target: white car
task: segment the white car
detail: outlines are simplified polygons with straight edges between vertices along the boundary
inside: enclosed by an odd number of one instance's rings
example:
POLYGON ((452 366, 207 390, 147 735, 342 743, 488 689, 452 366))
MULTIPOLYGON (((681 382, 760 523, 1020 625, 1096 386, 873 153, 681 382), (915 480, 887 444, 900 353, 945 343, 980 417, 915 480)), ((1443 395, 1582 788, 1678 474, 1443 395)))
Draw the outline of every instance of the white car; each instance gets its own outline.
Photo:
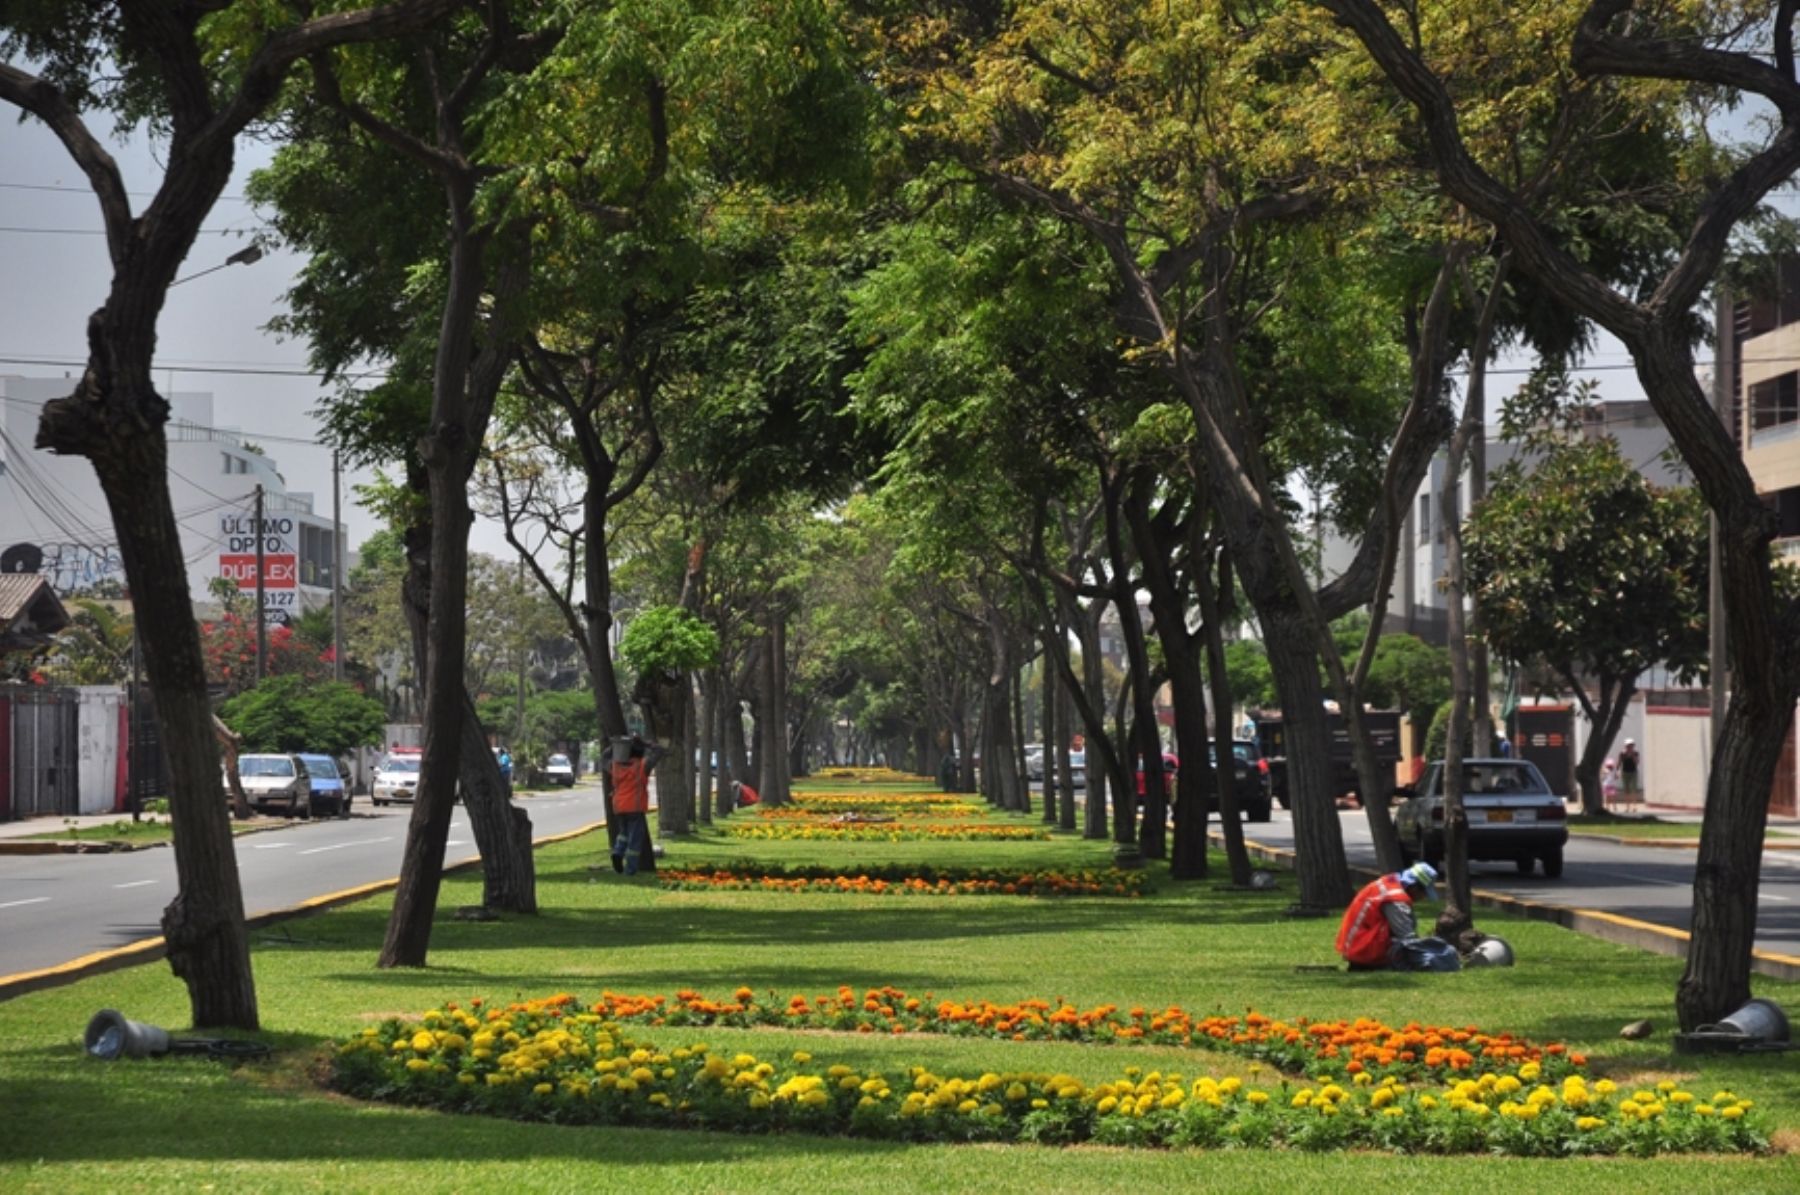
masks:
POLYGON ((544 782, 548 785, 560 785, 571 788, 575 782, 575 773, 570 758, 563 754, 552 754, 548 759, 542 771, 544 782))
POLYGON ((258 810, 271 810, 287 816, 310 817, 312 810, 312 785, 306 765, 293 754, 260 753, 240 755, 238 762, 240 779, 249 803, 258 810))
POLYGON ((419 750, 397 750, 389 753, 376 769, 372 790, 372 801, 377 806, 384 806, 390 803, 412 803, 418 787, 422 754, 419 750))

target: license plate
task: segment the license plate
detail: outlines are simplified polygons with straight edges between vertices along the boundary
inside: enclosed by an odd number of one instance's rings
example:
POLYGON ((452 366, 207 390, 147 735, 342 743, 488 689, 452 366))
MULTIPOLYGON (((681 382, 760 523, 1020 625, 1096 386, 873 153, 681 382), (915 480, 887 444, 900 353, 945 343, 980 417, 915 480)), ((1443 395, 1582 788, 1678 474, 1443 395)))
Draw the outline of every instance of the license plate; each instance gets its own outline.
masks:
POLYGON ((1488 824, 1509 823, 1513 821, 1513 811, 1501 809, 1486 811, 1485 820, 1488 824))

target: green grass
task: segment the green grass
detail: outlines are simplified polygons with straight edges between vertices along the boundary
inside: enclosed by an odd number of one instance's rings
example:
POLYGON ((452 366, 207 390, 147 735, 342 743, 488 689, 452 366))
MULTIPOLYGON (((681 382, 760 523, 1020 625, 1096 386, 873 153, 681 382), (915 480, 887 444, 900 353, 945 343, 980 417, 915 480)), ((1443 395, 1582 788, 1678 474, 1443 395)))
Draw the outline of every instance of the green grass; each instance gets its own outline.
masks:
MULTIPOLYGON (((1588 818, 1577 817, 1569 819, 1570 833, 1596 836, 1640 840, 1666 839, 1698 842, 1701 830, 1700 823, 1662 821, 1654 818, 1614 817, 1588 818)), ((1790 832, 1770 828, 1766 833, 1767 838, 1774 839, 1795 837, 1790 832)))
MULTIPOLYGON (((67 827, 58 831, 25 836, 26 841, 108 842, 136 846, 144 846, 171 842, 173 838, 172 826, 164 820, 148 820, 134 823, 126 818, 106 824, 83 827, 67 827)), ((240 834, 268 829, 284 822, 264 818, 243 822, 231 821, 233 834, 240 834)))
MULTIPOLYGON (((1697 1088, 1729 1087, 1759 1101, 1784 1139, 1800 1140, 1800 1071, 1787 1056, 1697 1059, 1671 1055, 1672 995, 1681 964, 1530 922, 1484 922, 1514 943, 1519 967, 1440 976, 1295 970, 1333 962, 1334 922, 1284 919, 1293 882, 1265 895, 1219 891, 1218 879, 1178 885, 1161 876, 1146 899, 903 898, 660 891, 646 876, 629 882, 603 867, 603 842, 580 838, 539 853, 540 916, 480 924, 448 920, 451 909, 480 900, 476 874, 447 878, 428 969, 380 972, 373 967, 390 904, 378 898, 252 933, 265 1039, 281 1049, 274 1061, 237 1068, 186 1057, 102 1064, 80 1055, 81 1027, 100 1006, 174 1029, 187 1023, 186 991, 161 962, 0 1003, 0 1189, 39 1191, 138 1189, 348 1190, 913 1191, 1289 1190, 1418 1186, 1461 1191, 1775 1191, 1800 1189, 1800 1164, 1792 1157, 1571 1161, 1243 1152, 1205 1154, 1023 1146, 913 1146, 869 1141, 519 1124, 354 1103, 322 1092, 313 1081, 328 1042, 392 1013, 414 1014, 445 1000, 697 989, 721 997, 740 984, 789 994, 888 984, 954 998, 1046 998, 1323 1018, 1369 1016, 1508 1029, 1590 1052, 1598 1074, 1690 1077, 1697 1088), (1648 1015, 1660 1031, 1645 1043, 1617 1039, 1619 1026, 1648 1015)), ((897 1070, 916 1061, 943 1072, 1043 1068, 1101 1080, 1132 1064, 1194 1074, 1233 1074, 1243 1063, 1207 1052, 941 1038, 644 1028, 665 1047, 698 1041, 772 1055, 803 1047, 818 1058, 897 1070)), ((898 859, 978 865, 1107 866, 1110 846, 1064 836, 1047 843, 741 843, 711 832, 668 843, 670 861, 843 862, 898 859)), ((1800 986, 1757 980, 1757 991, 1792 1009, 1800 1005, 1800 986)))

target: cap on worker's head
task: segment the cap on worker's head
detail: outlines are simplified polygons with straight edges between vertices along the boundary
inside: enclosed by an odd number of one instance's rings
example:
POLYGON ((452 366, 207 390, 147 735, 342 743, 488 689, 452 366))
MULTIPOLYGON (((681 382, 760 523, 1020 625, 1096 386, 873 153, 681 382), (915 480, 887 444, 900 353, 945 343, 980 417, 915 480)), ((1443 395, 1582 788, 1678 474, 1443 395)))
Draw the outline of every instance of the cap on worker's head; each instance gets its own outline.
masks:
POLYGON ((1635 740, 1628 738, 1623 742, 1626 747, 1630 747, 1635 746, 1635 740))
POLYGON ((1398 873, 1397 877, 1404 886, 1417 886, 1423 888, 1427 897, 1436 900, 1435 884, 1439 877, 1437 871, 1428 863, 1418 862, 1398 873))

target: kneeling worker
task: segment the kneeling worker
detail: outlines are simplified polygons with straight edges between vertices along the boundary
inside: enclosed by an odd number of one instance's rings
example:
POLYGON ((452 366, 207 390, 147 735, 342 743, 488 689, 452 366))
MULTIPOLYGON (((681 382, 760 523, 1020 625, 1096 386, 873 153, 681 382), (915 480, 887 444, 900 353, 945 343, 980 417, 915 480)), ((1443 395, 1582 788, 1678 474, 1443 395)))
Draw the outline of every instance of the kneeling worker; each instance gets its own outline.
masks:
POLYGON ((1419 937, 1412 903, 1422 896, 1435 898, 1436 869, 1422 861, 1398 873, 1381 876, 1357 893, 1346 912, 1336 942, 1337 951, 1354 969, 1436 970, 1443 965, 1436 960, 1441 946, 1454 961, 1455 952, 1439 940, 1419 937))

